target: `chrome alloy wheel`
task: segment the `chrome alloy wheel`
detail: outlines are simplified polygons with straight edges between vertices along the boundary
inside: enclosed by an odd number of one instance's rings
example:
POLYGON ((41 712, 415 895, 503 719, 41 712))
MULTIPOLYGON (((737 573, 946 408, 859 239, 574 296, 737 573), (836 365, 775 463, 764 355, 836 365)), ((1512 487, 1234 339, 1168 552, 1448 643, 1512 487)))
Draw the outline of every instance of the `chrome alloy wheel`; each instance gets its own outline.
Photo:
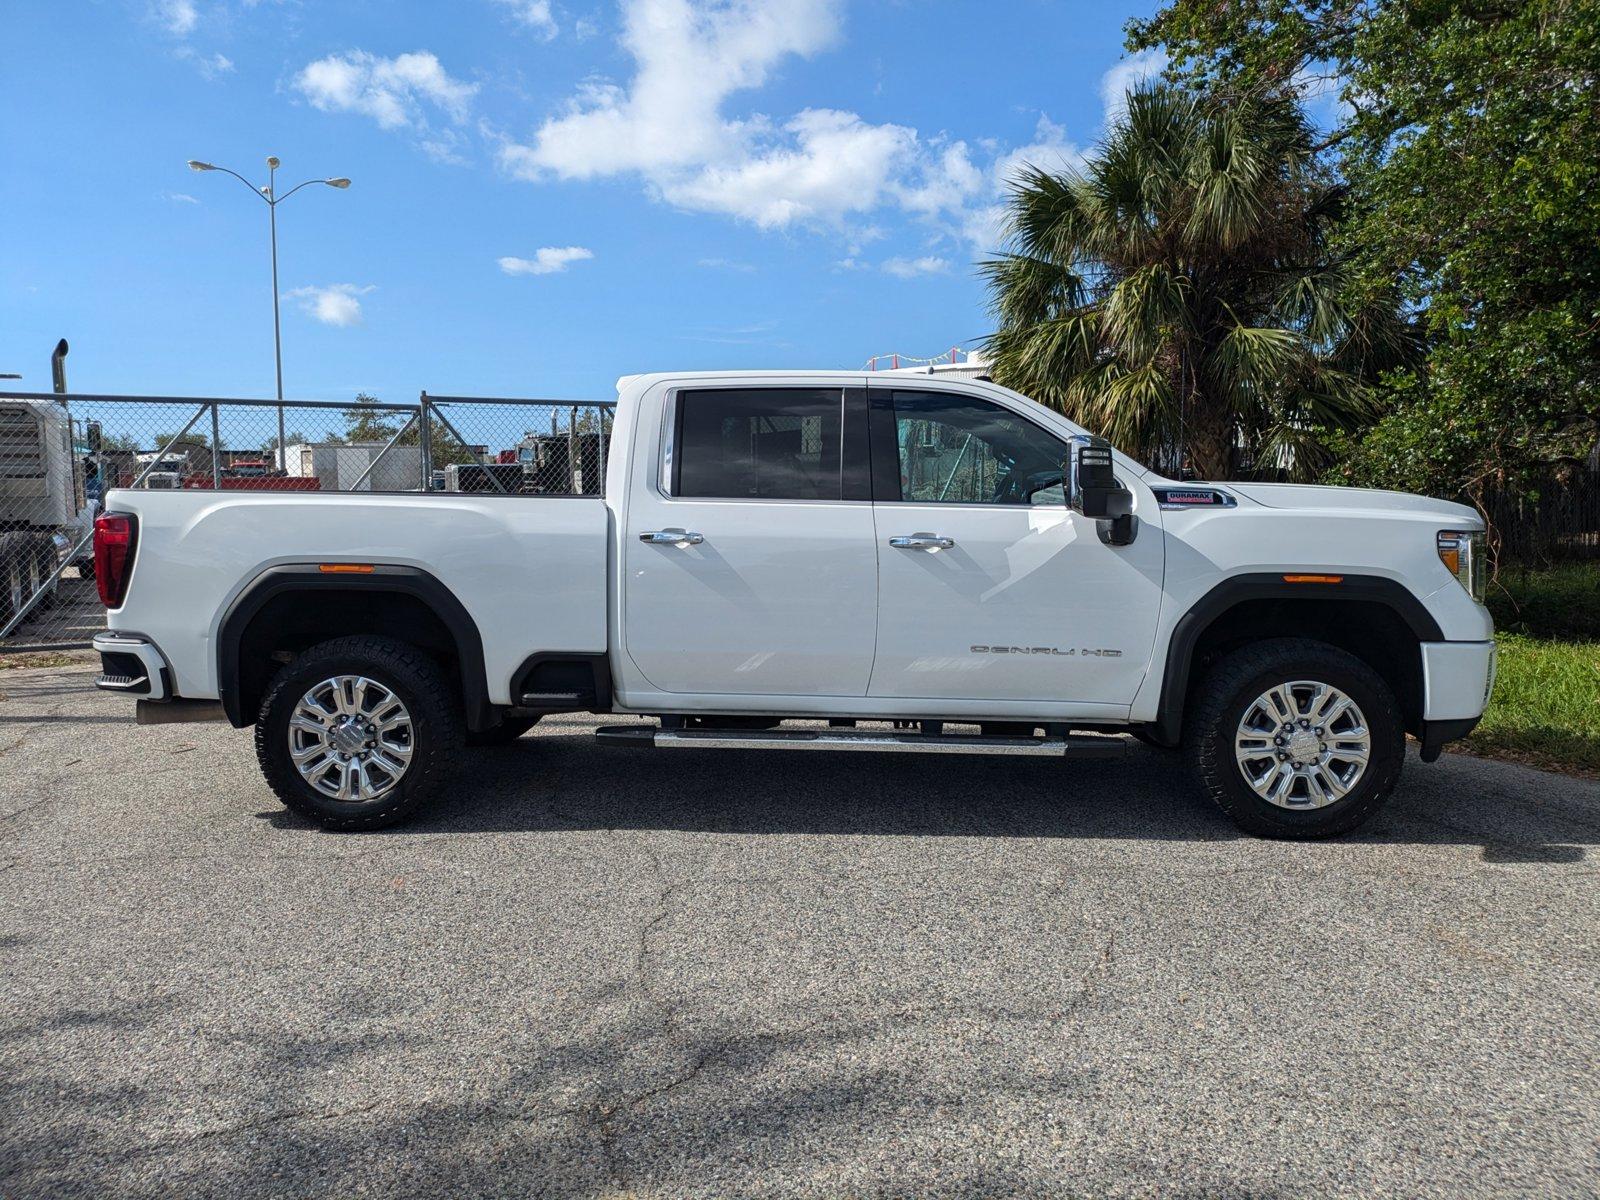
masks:
POLYGON ((1274 806, 1296 810, 1318 809, 1339 801, 1353 789, 1366 771, 1372 748, 1371 734, 1359 706, 1338 688, 1317 681, 1297 680, 1277 685, 1256 698, 1246 709, 1235 737, 1236 759, 1242 776, 1253 791, 1274 806))
POLYGON ((339 801, 364 803, 376 800, 399 784, 410 764, 415 738, 412 717, 395 692, 369 677, 355 675, 339 675, 314 684, 297 703, 287 726, 291 758, 303 779, 319 793, 339 801))

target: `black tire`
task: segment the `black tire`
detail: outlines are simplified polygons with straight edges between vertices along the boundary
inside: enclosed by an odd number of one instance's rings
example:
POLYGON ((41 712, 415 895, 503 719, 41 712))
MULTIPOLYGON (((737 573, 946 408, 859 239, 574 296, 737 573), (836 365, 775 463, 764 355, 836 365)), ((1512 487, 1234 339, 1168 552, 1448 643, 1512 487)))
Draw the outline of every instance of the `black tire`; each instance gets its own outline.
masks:
MULTIPOLYGON (((54 542, 48 534, 40 539, 37 555, 41 580, 50 579, 57 566, 57 560, 54 542)), ((60 577, 57 573, 36 608, 37 611, 53 607, 58 601, 60 577)))
POLYGON ((1185 721, 1185 753, 1207 795, 1243 830, 1262 837, 1316 840, 1339 835, 1359 827, 1379 809, 1396 785, 1405 756, 1404 722, 1393 691, 1371 667, 1342 649, 1308 639, 1283 638, 1264 641, 1235 651, 1215 663, 1197 689, 1185 721), (1274 686, 1303 679, 1331 685, 1353 700, 1361 712, 1371 742, 1368 762, 1345 795, 1321 807, 1298 809, 1276 805, 1252 789, 1236 759, 1235 738, 1255 700, 1274 686))
POLYGON ((28 569, 26 540, 20 535, 4 534, 0 536, 0 627, 9 622, 27 597, 26 584, 28 569))
POLYGON ((540 720, 539 715, 527 717, 504 718, 498 726, 488 730, 475 732, 471 731, 466 732, 464 742, 467 747, 487 747, 509 745, 523 736, 540 720))
POLYGON ((462 745, 463 727, 459 702, 438 665, 418 649, 400 641, 376 636, 347 636, 313 646, 277 673, 263 701, 255 729, 255 747, 261 768, 272 791, 290 809, 332 830, 366 830, 392 825, 412 815, 437 789, 452 755, 462 745), (370 801, 339 800, 314 788, 295 765, 290 753, 289 722, 299 701, 319 682, 340 675, 361 675, 373 680, 398 698, 410 715, 410 759, 399 779, 370 801))

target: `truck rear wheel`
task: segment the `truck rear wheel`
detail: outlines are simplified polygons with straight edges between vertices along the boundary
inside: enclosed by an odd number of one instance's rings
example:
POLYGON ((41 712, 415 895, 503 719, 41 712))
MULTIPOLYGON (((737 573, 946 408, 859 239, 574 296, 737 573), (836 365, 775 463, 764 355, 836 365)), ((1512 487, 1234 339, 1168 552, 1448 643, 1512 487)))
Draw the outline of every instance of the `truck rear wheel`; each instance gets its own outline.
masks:
POLYGON ((351 636, 327 641, 304 652, 275 677, 263 702, 255 732, 256 753, 269 786, 287 807, 327 828, 341 830, 374 829, 396 823, 411 815, 436 789, 451 755, 462 743, 462 720, 458 704, 439 667, 418 649, 387 637, 351 636))
POLYGON ((1270 838, 1323 839, 1353 830, 1372 816, 1392 792, 1404 760, 1404 726, 1397 701, 1385 681, 1363 661, 1335 647, 1308 639, 1268 639, 1238 650, 1217 662, 1201 685, 1185 724, 1185 750, 1202 786, 1223 811, 1247 832, 1270 838))

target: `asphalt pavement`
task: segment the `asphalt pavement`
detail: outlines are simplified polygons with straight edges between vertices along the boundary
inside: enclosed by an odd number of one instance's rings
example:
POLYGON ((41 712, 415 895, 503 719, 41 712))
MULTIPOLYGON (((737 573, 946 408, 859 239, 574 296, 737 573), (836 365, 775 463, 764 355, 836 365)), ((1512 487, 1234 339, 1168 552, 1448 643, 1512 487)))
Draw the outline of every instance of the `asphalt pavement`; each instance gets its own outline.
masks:
POLYGON ((1394 800, 1363 834, 1330 844, 1271 843, 1242 837, 1198 796, 1177 759, 1139 746, 1123 763, 638 750, 595 745, 589 718, 550 718, 517 745, 464 757, 436 807, 408 827, 373 834, 331 835, 285 814, 259 778, 248 732, 212 725, 134 727, 129 702, 90 691, 88 669, 0 671, 0 1196, 1036 1197, 1595 1196, 1600 1190, 1600 784, 1460 757, 1409 765, 1394 800))

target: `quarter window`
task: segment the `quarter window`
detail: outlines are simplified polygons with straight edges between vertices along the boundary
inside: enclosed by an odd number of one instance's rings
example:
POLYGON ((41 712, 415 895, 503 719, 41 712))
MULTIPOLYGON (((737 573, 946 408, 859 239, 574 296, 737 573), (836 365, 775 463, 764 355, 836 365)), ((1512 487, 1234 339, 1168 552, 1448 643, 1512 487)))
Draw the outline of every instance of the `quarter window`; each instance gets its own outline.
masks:
POLYGON ((843 392, 838 389, 732 389, 683 392, 678 396, 673 471, 673 494, 682 498, 839 500, 841 496, 841 435, 843 420, 843 392))
POLYGON ((892 398, 902 501, 921 503, 1028 505, 1063 503, 1062 474, 1067 452, 1066 444, 1010 410, 974 397, 950 393, 896 391, 892 398))

